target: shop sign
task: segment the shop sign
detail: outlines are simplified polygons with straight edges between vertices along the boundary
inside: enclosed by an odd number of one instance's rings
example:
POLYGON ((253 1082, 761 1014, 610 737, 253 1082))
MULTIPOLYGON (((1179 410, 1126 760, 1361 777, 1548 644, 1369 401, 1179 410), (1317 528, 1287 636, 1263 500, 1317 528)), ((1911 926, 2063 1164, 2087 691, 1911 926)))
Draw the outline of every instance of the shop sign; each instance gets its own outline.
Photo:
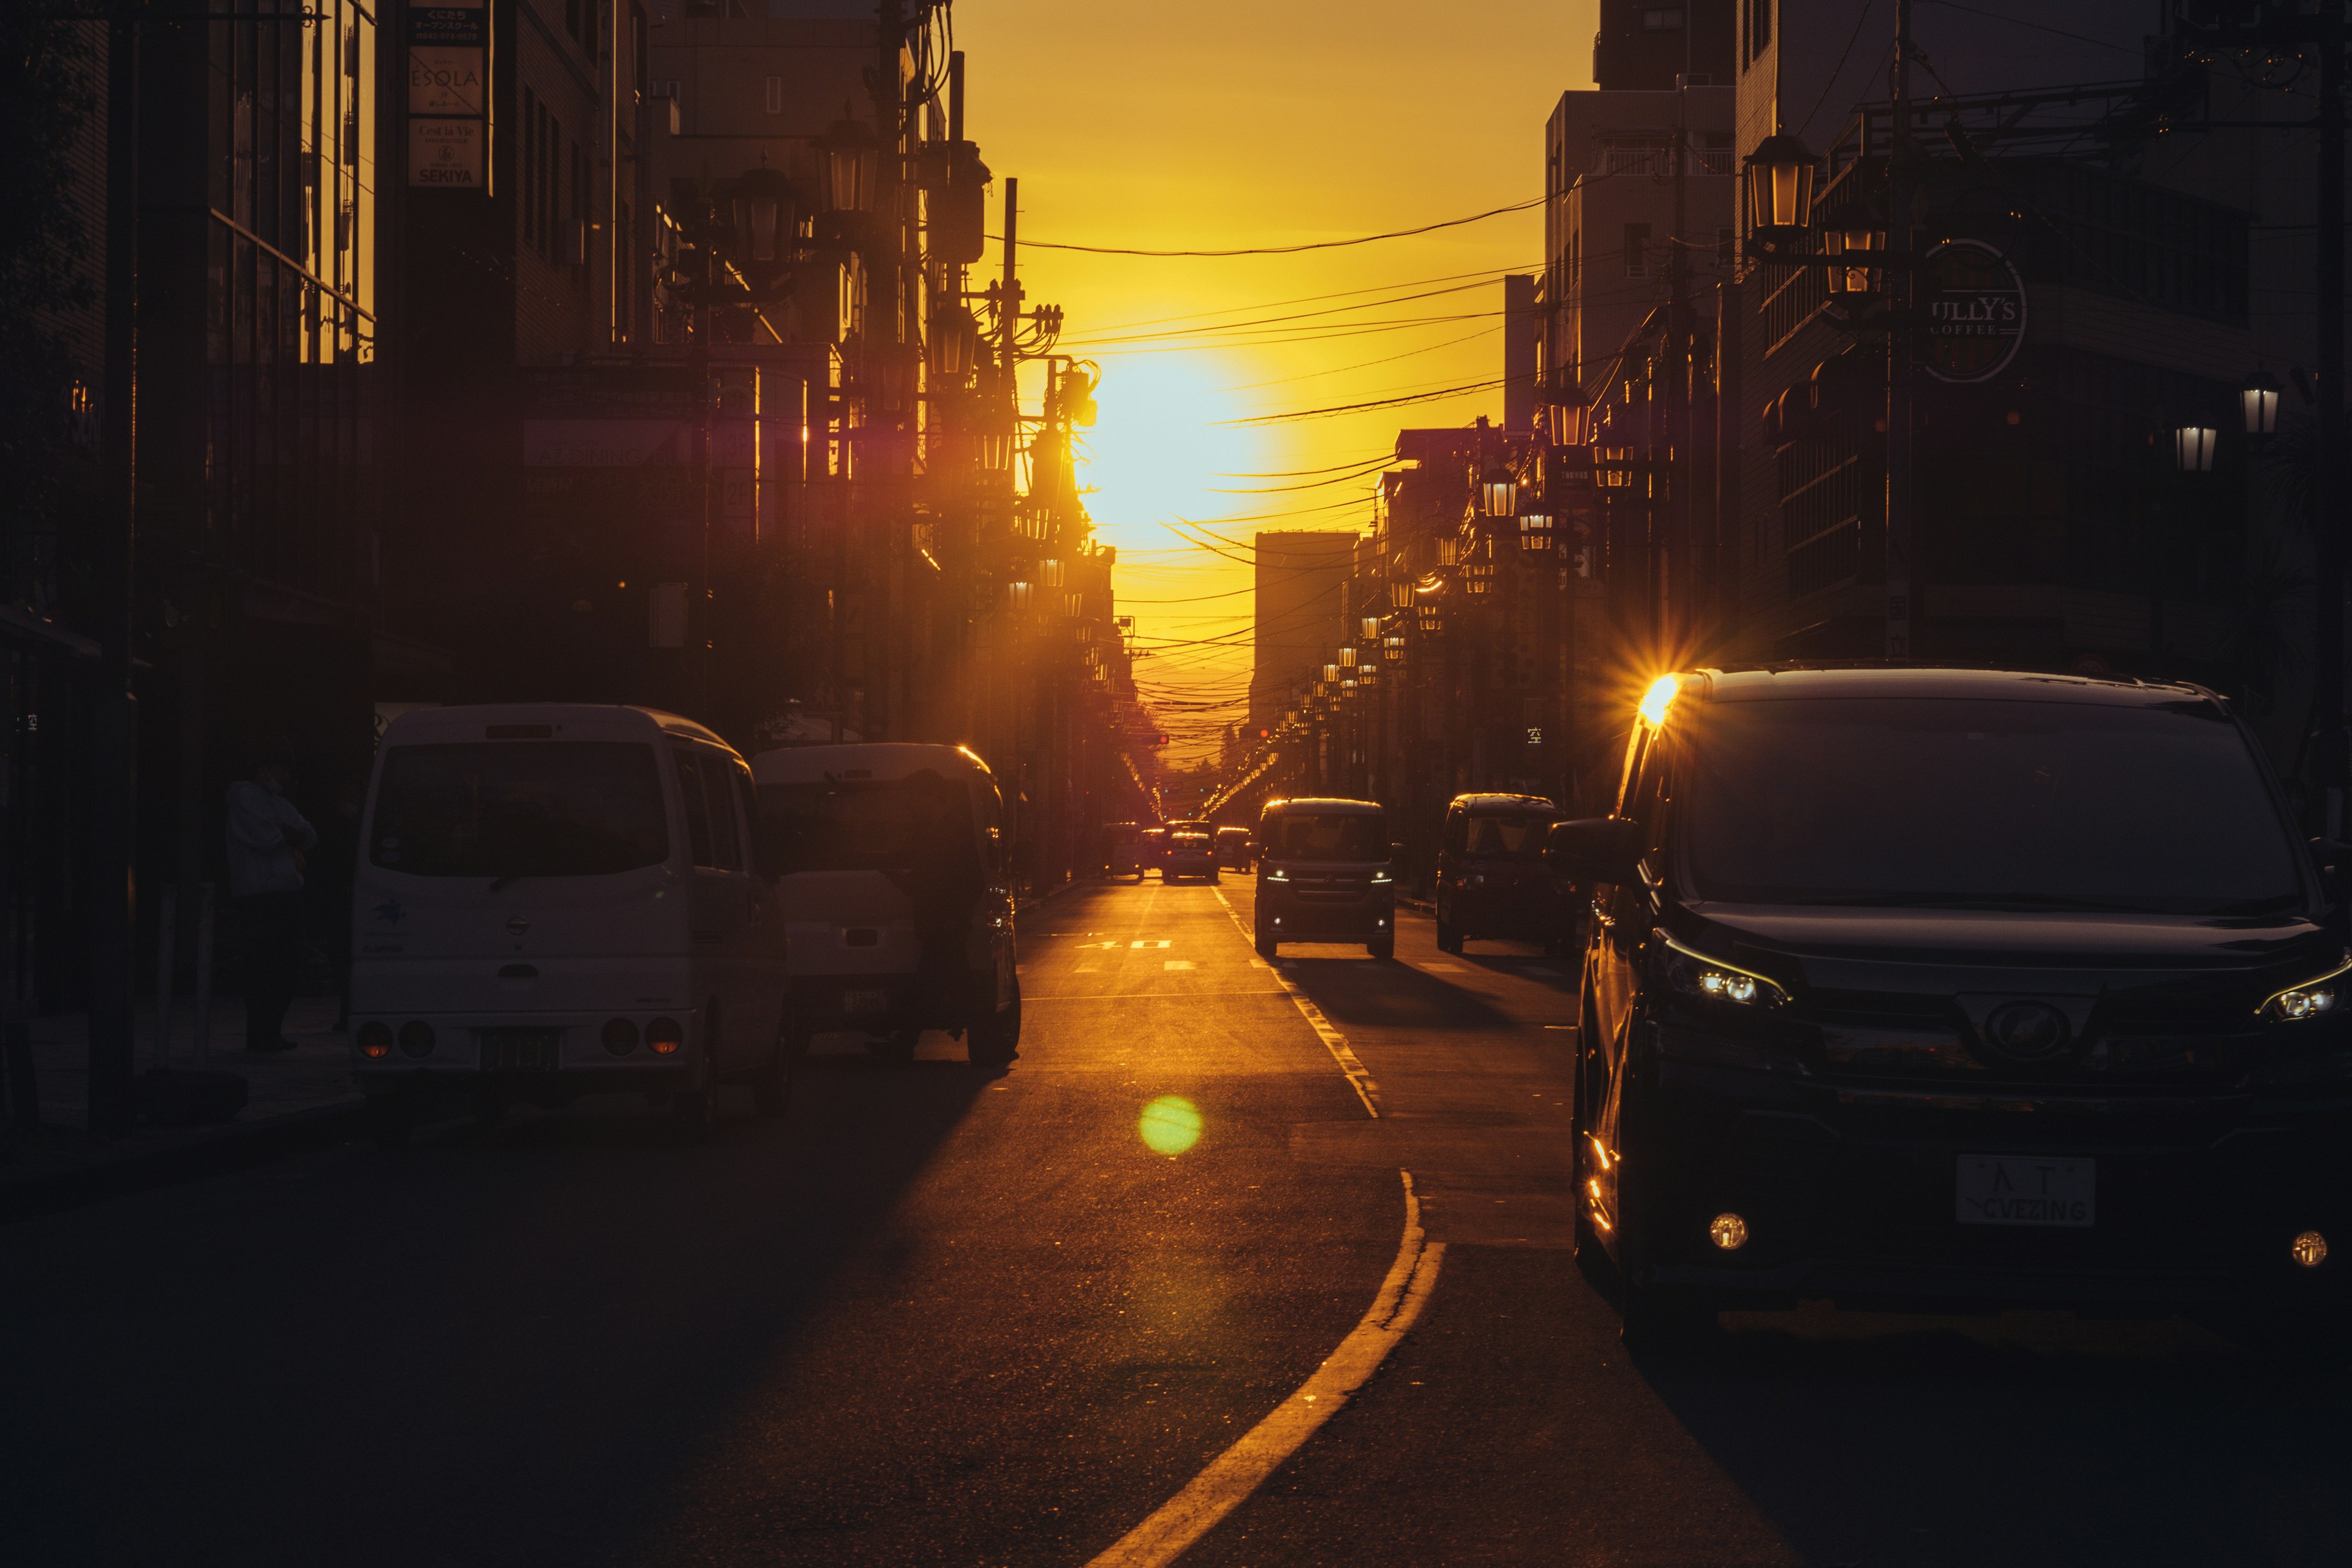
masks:
POLYGON ((408 112, 413 115, 480 116, 487 102, 484 89, 486 51, 480 48, 413 45, 409 50, 408 112))
POLYGON ((1926 313, 1923 360, 1928 374, 1946 383, 1965 384, 1987 381, 2008 368, 2022 342, 2027 323, 2027 297, 2023 279, 2008 258, 1993 247, 1976 240, 1952 240, 1936 246, 1927 253, 1922 277, 1926 313))
POLYGON ((485 122, 478 119, 412 119, 409 123, 409 183, 415 186, 477 190, 484 188, 485 153, 487 141, 485 122))

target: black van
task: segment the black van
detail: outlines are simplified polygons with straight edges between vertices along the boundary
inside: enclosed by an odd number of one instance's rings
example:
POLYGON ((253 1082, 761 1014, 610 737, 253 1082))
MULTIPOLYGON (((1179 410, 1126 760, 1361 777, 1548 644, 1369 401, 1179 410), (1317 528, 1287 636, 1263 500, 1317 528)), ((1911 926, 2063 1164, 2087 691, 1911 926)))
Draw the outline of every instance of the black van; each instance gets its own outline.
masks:
POLYGON ((1654 687, 1633 727, 1613 816, 1557 825, 1545 853, 1561 874, 1597 884, 1582 982, 1575 1087, 1579 1242, 1613 1262, 1632 1338, 1705 1331, 1717 1308, 1828 1297, 1846 1305, 2064 1305, 2118 1310, 2342 1304, 2347 1298, 2347 1148, 2352 1148, 2352 963, 2335 893, 2252 734, 2213 694, 2191 686, 1953 669, 1779 668, 1690 673, 1654 687))
POLYGON ((1459 954, 1467 937, 1551 942, 1559 931, 1558 895, 1541 858, 1548 829, 1561 815, 1550 800, 1531 795, 1465 794, 1455 796, 1447 810, 1441 833, 1435 901, 1436 945, 1444 952, 1459 954))
POLYGON ((1374 959, 1391 960, 1394 950, 1394 870, 1383 809, 1378 802, 1336 798, 1302 798, 1269 802, 1263 810, 1257 833, 1259 858, 1255 903, 1255 945, 1260 956, 1275 959, 1283 942, 1363 942, 1374 959))

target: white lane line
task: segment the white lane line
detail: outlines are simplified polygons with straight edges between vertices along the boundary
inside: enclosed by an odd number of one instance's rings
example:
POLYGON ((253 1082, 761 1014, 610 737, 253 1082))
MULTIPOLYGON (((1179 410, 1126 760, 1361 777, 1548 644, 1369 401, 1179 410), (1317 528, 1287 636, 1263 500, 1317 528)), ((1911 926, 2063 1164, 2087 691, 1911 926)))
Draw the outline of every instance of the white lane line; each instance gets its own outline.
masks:
POLYGON ((1407 1215, 1400 1251, 1364 1318, 1298 1390, 1204 1468, 1186 1488, 1088 1564, 1088 1568, 1164 1568, 1245 1500, 1362 1386, 1414 1324, 1433 1289, 1445 1245, 1426 1241, 1412 1176, 1402 1170, 1407 1215))
MULTIPOLYGON (((1331 1026, 1317 1005, 1278 966, 1271 966, 1272 976, 1288 995, 1335 1059, 1370 1116, 1378 1119, 1378 1087, 1344 1037, 1331 1026)), ((1240 921, 1237 912, 1222 890, 1214 894, 1244 938, 1255 946, 1254 935, 1240 921)))
POLYGON ((1192 971, 1197 967, 1192 962, 1171 960, 1163 962, 1163 970, 1168 972, 1192 971))

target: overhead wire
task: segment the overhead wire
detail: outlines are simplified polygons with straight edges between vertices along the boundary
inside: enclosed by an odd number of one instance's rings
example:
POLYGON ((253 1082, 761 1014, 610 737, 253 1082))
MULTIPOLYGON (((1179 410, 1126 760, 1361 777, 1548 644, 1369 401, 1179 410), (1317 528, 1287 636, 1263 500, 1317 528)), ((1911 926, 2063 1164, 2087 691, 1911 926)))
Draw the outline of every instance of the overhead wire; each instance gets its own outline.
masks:
MULTIPOLYGON (((1267 255, 1283 255, 1353 247, 1431 233, 1535 207, 1550 199, 1548 195, 1459 217, 1445 219, 1408 228, 1335 239, 1279 246, 1238 247, 1220 249, 1161 249, 1101 246, 1024 239, 1018 242, 1025 247, 1090 254, 1171 258, 1213 258, 1267 255)), ((1002 236, 989 236, 989 239, 1001 241, 1002 236)))

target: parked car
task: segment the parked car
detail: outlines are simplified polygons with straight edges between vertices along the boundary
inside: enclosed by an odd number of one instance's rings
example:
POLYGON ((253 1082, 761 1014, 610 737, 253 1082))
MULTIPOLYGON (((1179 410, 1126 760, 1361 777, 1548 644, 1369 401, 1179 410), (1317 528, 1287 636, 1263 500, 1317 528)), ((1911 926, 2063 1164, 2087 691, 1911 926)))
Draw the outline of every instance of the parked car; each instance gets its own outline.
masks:
POLYGON ((1467 794, 1455 796, 1446 811, 1440 839, 1435 900, 1436 945, 1444 952, 1459 954, 1467 937, 1553 942, 1560 922, 1552 879, 1541 858, 1548 829, 1561 816, 1549 799, 1525 795, 1467 794))
POLYGON ((1232 869, 1247 870, 1252 863, 1252 840, 1249 829, 1245 826, 1231 826, 1217 828, 1214 835, 1214 843, 1220 867, 1232 869))
POLYGON ((2352 1216, 2342 1151, 2352 1144, 2352 973, 2338 894, 2305 843, 2260 745, 2221 699, 2194 686, 1956 669, 1786 668, 1703 672, 1657 683, 1635 720, 1614 815, 1554 826, 1547 855, 1597 888, 1584 970, 1574 1092, 1580 1247, 1605 1253, 1622 1278, 1627 1334, 1659 1339, 1711 1327, 1716 1308, 1815 1299, 1983 1310, 2026 1302, 2126 1311, 2343 1304, 2352 1294, 2352 1216))
POLYGON ((797 747, 762 752, 753 761, 764 844, 776 868, 791 946, 792 1039, 797 1052, 817 1033, 862 1033, 874 1055, 897 1061, 911 1058, 921 1030, 937 1028, 962 1037, 973 1065, 1003 1067, 1016 1057, 1022 1018, 1014 922, 999 790, 986 763, 967 748, 916 743, 866 743, 797 747))
POLYGON ((1362 942, 1375 959, 1391 959, 1394 946, 1394 867, 1383 808, 1377 802, 1320 797, 1271 801, 1263 809, 1256 836, 1259 854, 1254 934, 1258 954, 1272 960, 1284 942, 1362 942))
POLYGON ((1171 832, 1162 871, 1162 881, 1171 882, 1187 876, 1201 878, 1213 883, 1219 881, 1219 868, 1211 836, 1202 832, 1176 830, 1171 832))
POLYGON ((1108 875, 1114 878, 1131 876, 1138 883, 1143 879, 1146 863, 1145 831, 1135 824, 1123 823, 1109 826, 1106 830, 1109 837, 1108 861, 1108 875))
POLYGON ((517 1100, 557 1107, 590 1092, 628 1090, 673 1105, 691 1130, 709 1130, 722 1081, 746 1082, 763 1113, 785 1108, 795 1058, 786 1041, 787 957, 776 889, 753 857, 751 778, 740 756, 708 729, 675 715, 632 708, 558 703, 421 709, 395 719, 384 733, 364 807, 352 917, 352 1031, 354 1071, 382 1142, 399 1142, 418 1115, 460 1097, 490 1113, 517 1100))

